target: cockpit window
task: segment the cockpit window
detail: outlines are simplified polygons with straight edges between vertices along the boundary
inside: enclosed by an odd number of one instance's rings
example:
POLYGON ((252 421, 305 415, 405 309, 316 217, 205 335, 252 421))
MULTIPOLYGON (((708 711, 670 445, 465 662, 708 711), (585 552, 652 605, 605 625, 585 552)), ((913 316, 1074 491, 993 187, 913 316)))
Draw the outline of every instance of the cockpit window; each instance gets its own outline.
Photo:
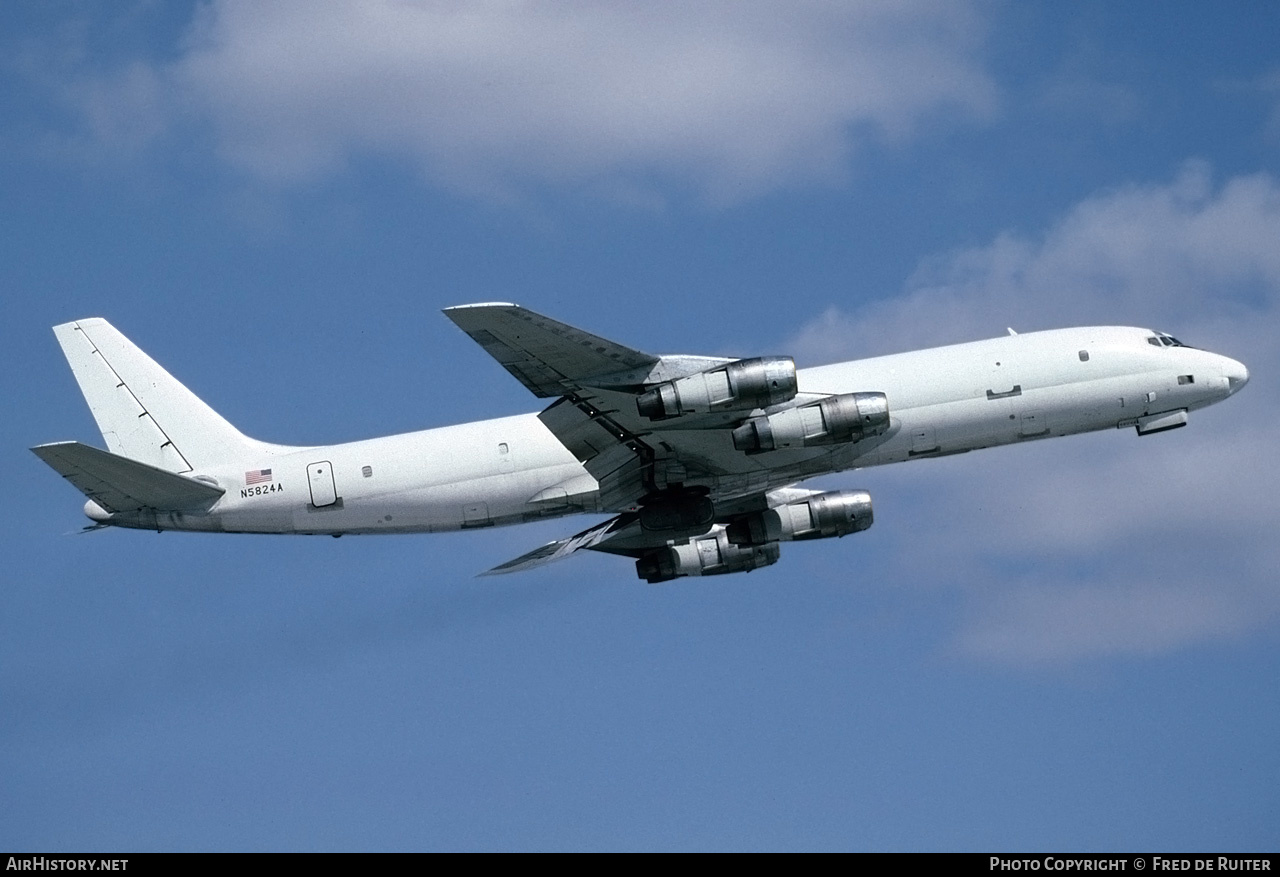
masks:
POLYGON ((1172 336, 1162 333, 1157 335, 1147 337, 1147 342, 1153 346, 1164 347, 1184 347, 1185 345, 1177 339, 1172 336))

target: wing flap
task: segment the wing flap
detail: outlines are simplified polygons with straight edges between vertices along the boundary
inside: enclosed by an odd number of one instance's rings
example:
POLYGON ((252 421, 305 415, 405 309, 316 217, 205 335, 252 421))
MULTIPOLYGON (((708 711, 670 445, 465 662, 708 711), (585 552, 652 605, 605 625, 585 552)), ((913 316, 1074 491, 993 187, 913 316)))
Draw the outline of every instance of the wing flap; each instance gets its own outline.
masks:
POLYGON ((225 493, 223 489, 179 475, 151 465, 114 454, 77 442, 60 442, 37 446, 31 449, 37 456, 105 510, 109 512, 127 512, 145 508, 176 511, 207 508, 225 493))

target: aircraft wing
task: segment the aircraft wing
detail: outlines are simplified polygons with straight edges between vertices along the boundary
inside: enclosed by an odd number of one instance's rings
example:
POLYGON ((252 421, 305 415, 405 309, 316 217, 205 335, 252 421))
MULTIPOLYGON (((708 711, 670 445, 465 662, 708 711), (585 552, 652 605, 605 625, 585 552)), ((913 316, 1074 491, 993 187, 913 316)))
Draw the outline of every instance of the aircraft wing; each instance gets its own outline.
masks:
MULTIPOLYGON (((452 307, 443 312, 538 397, 560 397, 539 415, 542 422, 577 458, 599 483, 603 509, 634 511, 642 501, 671 488, 695 488, 711 495, 715 503, 755 496, 832 468, 832 456, 852 457, 855 452, 847 446, 782 450, 765 455, 748 455, 734 447, 732 432, 748 412, 703 412, 664 421, 641 416, 637 397, 656 385, 724 366, 735 360, 710 356, 654 356, 607 340, 513 304, 493 303, 452 307)), ((800 394, 796 399, 819 398, 822 394, 800 394)))
POLYGON ((510 303, 486 303, 447 308, 444 313, 535 395, 542 398, 559 396, 599 376, 652 367, 658 363, 659 358, 623 346, 510 303))
POLYGON ((538 567, 567 557, 579 550, 593 548, 609 539, 612 535, 625 528, 634 521, 636 516, 631 513, 617 516, 573 536, 551 542, 480 574, 486 576, 518 572, 538 567))
MULTIPOLYGON (((564 559, 583 549, 640 559, 660 547, 671 545, 670 535, 654 535, 641 527, 640 516, 634 513, 623 513, 572 536, 551 542, 480 574, 486 576, 525 571, 564 559)), ((729 501, 723 511, 726 517, 751 511, 760 511, 798 504, 827 495, 821 491, 790 487, 755 495, 743 500, 729 501)), ((715 543, 726 536, 724 523, 709 526, 706 537, 715 543)))

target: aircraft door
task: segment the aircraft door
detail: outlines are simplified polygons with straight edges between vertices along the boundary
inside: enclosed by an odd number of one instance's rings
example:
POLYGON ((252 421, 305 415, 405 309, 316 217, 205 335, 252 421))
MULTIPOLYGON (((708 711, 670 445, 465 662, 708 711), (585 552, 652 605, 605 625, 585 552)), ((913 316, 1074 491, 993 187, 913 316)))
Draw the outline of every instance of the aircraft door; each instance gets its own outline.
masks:
POLYGON ((309 464, 307 468, 312 505, 318 508, 330 506, 337 502, 337 497, 332 465, 328 460, 309 464))
MULTIPOLYGON (((1152 389, 1145 389, 1141 392, 1127 391, 1119 400, 1123 417, 1128 418, 1141 416, 1149 414, 1158 397, 1158 393, 1152 389)), ((1146 387, 1154 386, 1154 383, 1146 383, 1146 387)))

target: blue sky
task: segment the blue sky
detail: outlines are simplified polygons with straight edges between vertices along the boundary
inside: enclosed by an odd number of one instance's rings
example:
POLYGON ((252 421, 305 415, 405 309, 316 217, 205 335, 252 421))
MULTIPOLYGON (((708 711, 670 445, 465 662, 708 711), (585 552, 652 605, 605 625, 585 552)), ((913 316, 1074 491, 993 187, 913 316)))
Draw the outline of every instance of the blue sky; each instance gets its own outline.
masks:
POLYGON ((1273 850, 1280 846, 1280 550, 1275 543, 1280 350, 1280 8, 1272 4, 421 3, 224 3, 9 3, 0 8, 0 282, 3 294, 5 586, 0 590, 0 847, 15 850, 282 849, 1273 850), (651 352, 795 356, 802 365, 1069 324, 1144 324, 1244 361, 1254 376, 1246 392, 1156 439, 1105 433, 822 478, 817 485, 871 489, 878 521, 853 539, 787 546, 779 565, 746 575, 645 586, 626 561, 592 554, 524 575, 476 580, 475 573, 580 527, 580 521, 441 536, 325 539, 77 531, 82 499, 25 449, 60 438, 102 443, 48 327, 77 317, 105 316, 248 435, 284 443, 321 444, 534 410, 537 402, 438 312, 448 304, 507 299, 651 352))

